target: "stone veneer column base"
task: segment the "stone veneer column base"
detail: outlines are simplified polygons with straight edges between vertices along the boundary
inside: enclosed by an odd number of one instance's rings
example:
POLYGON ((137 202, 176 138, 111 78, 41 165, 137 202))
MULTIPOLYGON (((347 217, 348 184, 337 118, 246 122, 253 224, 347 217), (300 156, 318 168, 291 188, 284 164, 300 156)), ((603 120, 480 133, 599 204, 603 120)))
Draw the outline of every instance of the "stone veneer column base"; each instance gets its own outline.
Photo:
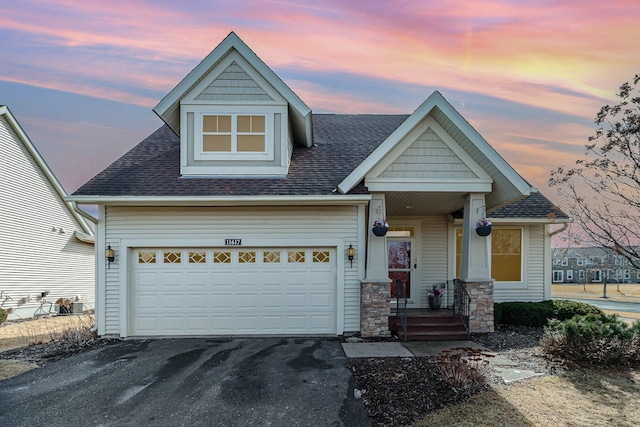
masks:
POLYGON ((494 281, 462 281, 471 297, 470 314, 469 326, 471 333, 483 333, 494 332, 494 301, 493 297, 494 291, 494 281))
POLYGON ((360 314, 360 332, 362 337, 385 337, 390 336, 388 319, 390 315, 390 281, 386 282, 361 282, 361 289, 360 314))

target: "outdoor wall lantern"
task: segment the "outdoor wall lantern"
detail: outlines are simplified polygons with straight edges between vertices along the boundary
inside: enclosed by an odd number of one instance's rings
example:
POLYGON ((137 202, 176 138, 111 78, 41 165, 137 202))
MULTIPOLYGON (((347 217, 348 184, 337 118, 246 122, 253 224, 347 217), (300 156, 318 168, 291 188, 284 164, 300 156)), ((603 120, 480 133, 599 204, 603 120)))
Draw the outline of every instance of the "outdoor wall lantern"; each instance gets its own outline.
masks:
POLYGON ((351 267, 352 267, 355 254, 355 248, 353 248, 351 244, 347 250, 347 254, 348 258, 351 263, 351 267))
POLYGON ((108 267, 110 270, 110 264, 115 261, 114 252, 110 245, 108 245, 106 250, 105 253, 106 258, 108 262, 108 267))

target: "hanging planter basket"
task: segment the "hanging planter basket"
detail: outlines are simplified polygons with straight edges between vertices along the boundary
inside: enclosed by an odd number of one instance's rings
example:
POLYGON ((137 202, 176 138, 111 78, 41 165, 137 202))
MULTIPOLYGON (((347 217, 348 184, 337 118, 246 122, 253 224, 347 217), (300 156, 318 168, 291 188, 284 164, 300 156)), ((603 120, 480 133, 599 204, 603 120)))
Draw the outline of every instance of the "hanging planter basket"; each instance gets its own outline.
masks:
POLYGON ((490 235, 492 231, 492 226, 490 225, 486 225, 488 226, 484 226, 478 227, 476 229, 476 233, 480 236, 485 237, 490 235))
POLYGON ((372 229, 374 235, 377 236, 382 237, 380 236, 385 236, 388 230, 388 227, 382 226, 374 226, 372 229))

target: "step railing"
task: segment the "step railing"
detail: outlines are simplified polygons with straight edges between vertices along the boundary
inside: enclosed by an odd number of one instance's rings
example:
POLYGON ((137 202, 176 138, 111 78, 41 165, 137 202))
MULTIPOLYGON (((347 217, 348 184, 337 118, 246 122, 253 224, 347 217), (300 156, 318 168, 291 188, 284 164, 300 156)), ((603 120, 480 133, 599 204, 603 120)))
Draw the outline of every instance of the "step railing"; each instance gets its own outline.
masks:
POLYGON ((403 330, 403 338, 406 343, 407 340, 407 299, 405 285, 400 279, 396 279, 396 315, 400 320, 403 330))
POLYGON ((471 297, 468 291, 463 283, 458 279, 454 279, 454 313, 459 315, 464 325, 467 332, 467 338, 470 339, 470 313, 471 297))

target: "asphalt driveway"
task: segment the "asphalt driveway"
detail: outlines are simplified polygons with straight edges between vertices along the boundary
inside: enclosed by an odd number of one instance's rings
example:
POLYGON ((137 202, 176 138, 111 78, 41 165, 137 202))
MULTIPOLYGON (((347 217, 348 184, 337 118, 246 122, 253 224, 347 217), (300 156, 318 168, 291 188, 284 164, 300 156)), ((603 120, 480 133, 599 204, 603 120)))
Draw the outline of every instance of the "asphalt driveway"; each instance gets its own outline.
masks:
POLYGON ((78 355, 0 382, 0 425, 21 426, 339 426, 367 426, 369 422, 362 404, 353 397, 353 376, 346 366, 347 361, 338 339, 274 338, 131 340, 78 355))

